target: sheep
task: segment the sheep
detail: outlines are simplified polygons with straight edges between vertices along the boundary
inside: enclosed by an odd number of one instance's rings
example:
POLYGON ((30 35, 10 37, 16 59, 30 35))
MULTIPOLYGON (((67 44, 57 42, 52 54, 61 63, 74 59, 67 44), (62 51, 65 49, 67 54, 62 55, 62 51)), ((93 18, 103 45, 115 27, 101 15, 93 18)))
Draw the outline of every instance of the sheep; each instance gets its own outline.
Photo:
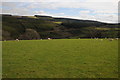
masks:
POLYGON ((115 40, 118 40, 120 38, 115 38, 115 40))
POLYGON ((115 39, 110 38, 109 41, 113 41, 115 39))
POLYGON ((98 40, 98 38, 95 39, 98 40))
POLYGON ((16 39, 16 41, 19 41, 19 39, 16 39))
POLYGON ((99 39, 102 41, 103 41, 103 39, 99 39))
POLYGON ((48 38, 48 40, 51 40, 51 38, 48 38))

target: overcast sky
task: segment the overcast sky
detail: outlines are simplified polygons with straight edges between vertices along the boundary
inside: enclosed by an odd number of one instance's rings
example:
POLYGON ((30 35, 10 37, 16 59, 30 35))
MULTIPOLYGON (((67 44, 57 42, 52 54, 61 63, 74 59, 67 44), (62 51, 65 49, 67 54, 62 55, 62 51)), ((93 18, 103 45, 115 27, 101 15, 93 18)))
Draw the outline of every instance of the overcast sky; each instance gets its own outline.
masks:
POLYGON ((117 23, 118 21, 118 1, 120 0, 28 0, 27 2, 24 0, 4 0, 6 1, 2 1, 2 6, 0 8, 2 9, 2 13, 6 14, 10 13, 8 14, 19 15, 27 15, 32 16, 37 14, 38 15, 45 15, 57 17, 64 17, 80 19, 91 20, 95 20, 105 22, 113 23, 117 23))

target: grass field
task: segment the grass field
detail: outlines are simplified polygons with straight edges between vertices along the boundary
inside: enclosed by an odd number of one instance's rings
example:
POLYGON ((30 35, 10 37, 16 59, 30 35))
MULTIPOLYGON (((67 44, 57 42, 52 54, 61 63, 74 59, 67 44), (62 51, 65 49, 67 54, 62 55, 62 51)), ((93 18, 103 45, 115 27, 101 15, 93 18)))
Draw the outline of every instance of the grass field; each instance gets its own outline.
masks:
POLYGON ((60 39, 56 40, 31 40, 15 41, 3 41, 3 66, 3 78, 49 78, 117 78, 118 76, 118 40, 109 41, 107 40, 100 41, 102 40, 86 39, 60 39))

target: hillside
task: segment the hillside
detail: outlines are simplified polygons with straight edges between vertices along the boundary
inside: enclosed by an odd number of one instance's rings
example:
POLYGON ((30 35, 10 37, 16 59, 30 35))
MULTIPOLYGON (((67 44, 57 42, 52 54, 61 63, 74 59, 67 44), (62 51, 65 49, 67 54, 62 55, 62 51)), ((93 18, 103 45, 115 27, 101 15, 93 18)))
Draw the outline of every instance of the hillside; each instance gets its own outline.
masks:
POLYGON ((4 14, 2 14, 2 39, 5 40, 13 40, 18 38, 19 39, 25 40, 36 39, 44 39, 48 38, 48 37, 57 39, 70 38, 87 38, 96 37, 101 38, 110 37, 114 38, 116 37, 120 37, 118 31, 120 30, 120 26, 117 24, 112 24, 104 23, 96 21, 86 20, 81 20, 66 18, 57 18, 50 16, 34 15, 36 16, 19 16, 4 14))

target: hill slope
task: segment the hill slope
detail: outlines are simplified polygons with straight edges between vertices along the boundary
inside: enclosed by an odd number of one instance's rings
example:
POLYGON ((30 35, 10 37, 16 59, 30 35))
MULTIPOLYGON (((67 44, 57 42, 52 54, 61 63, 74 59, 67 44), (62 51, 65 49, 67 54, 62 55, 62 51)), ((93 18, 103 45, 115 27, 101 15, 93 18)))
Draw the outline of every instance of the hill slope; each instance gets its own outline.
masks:
POLYGON ((8 15, 2 14, 2 34, 3 40, 13 40, 17 38, 26 40, 33 39, 38 39, 42 38, 44 39, 49 37, 54 38, 86 38, 97 37, 101 38, 106 37, 120 37, 118 33, 119 29, 119 25, 117 24, 112 24, 104 23, 96 21, 85 20, 81 20, 66 18, 56 18, 49 16, 43 16, 39 15, 31 16, 20 16, 8 15))

